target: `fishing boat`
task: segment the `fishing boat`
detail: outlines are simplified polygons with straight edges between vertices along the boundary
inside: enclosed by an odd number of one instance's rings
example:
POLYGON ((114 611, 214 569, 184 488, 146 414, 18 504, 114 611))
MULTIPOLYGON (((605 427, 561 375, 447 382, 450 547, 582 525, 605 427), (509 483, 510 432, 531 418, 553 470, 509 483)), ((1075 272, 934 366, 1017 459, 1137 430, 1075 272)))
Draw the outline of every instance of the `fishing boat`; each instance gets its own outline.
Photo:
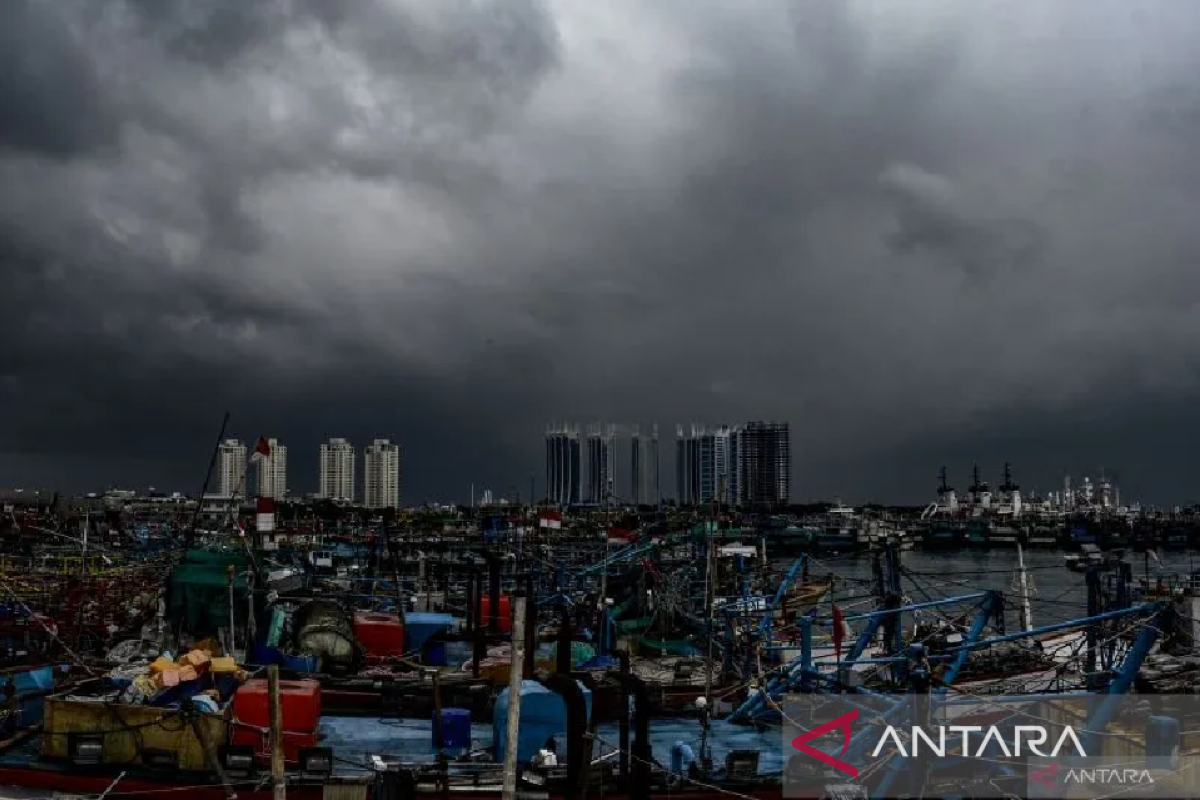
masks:
POLYGON ((1122 561, 1125 552, 1121 550, 1103 552, 1097 544, 1085 543, 1080 545, 1078 552, 1064 555, 1064 563, 1068 569, 1078 572, 1084 572, 1090 567, 1102 567, 1116 565, 1122 561))

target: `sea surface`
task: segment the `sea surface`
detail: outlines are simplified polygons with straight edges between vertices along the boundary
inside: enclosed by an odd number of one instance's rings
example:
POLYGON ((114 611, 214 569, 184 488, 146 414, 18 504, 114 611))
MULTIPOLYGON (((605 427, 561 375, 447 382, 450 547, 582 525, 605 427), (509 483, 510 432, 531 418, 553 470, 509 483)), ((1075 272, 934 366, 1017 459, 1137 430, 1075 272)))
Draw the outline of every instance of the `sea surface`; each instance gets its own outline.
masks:
MULTIPOLYGON (((901 587, 906 603, 917 603, 989 589, 1002 591, 1006 598, 1006 626, 1009 631, 1018 630, 1020 594, 1015 579, 1018 561, 1015 549, 992 548, 954 552, 913 550, 901 552, 901 587)), ((1065 552, 1059 550, 1025 549, 1024 556, 1030 587, 1033 624, 1039 626, 1087 616, 1085 575, 1065 568, 1065 552)), ((873 556, 868 554, 814 556, 810 570, 810 579, 832 572, 840 578, 835 584, 833 599, 847 615, 871 610, 875 601, 872 594, 873 556)), ((1189 574, 1200 570, 1200 554, 1159 552, 1157 560, 1154 555, 1131 554, 1127 559, 1131 565, 1135 584, 1147 577, 1152 583, 1160 576, 1189 574)))

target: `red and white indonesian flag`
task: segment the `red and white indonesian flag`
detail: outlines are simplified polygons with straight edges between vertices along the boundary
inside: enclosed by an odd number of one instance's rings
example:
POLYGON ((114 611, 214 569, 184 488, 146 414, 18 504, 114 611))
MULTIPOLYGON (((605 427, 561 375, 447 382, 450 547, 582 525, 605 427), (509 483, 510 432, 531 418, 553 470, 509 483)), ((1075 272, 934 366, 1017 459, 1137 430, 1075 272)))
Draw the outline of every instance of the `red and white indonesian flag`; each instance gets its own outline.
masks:
POLYGON ((260 436, 257 441, 254 451, 250 457, 250 463, 257 463, 269 457, 271 452, 269 442, 265 437, 260 436))
POLYGON ((607 540, 610 545, 617 546, 621 546, 629 544, 636 541, 636 532, 614 527, 613 527, 608 530, 607 540))
POLYGON ((273 498, 260 496, 256 498, 256 530, 261 533, 274 531, 275 527, 275 502, 273 498))
POLYGON ((562 527, 563 516, 561 512, 555 511, 542 511, 539 515, 539 528, 560 530, 562 527))

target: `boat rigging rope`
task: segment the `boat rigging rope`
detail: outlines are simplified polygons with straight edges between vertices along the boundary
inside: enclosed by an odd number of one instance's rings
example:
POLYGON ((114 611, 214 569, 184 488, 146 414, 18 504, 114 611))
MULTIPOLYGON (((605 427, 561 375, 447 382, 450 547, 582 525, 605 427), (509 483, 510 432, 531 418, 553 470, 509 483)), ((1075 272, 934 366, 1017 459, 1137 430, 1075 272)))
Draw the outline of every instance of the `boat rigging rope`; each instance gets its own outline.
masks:
POLYGON ((58 637, 57 633, 44 623, 39 616, 32 611, 17 595, 8 583, 0 580, 0 584, 13 600, 33 620, 56 642, 62 647, 64 652, 73 660, 74 664, 85 670, 90 676, 95 677, 97 673, 81 659, 63 640, 58 637))

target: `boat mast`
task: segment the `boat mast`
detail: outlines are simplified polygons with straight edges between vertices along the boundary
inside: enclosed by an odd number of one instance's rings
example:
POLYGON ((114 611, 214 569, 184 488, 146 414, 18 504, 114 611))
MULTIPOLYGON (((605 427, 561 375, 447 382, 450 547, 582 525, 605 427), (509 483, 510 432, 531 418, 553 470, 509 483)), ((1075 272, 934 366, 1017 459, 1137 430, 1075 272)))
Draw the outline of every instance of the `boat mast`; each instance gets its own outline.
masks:
POLYGON ((719 485, 711 501, 711 511, 707 534, 707 553, 705 605, 707 622, 708 634, 705 687, 705 707, 711 710, 713 671, 713 644, 714 638, 713 621, 713 594, 715 590, 714 579, 714 531, 717 519, 717 503, 720 493, 724 491, 724 475, 719 480, 719 485))
POLYGON ((1018 540, 1017 544, 1019 593, 1021 602, 1020 609, 1020 626, 1023 631, 1032 630, 1032 616, 1028 578, 1023 552, 1022 544, 1018 540))

